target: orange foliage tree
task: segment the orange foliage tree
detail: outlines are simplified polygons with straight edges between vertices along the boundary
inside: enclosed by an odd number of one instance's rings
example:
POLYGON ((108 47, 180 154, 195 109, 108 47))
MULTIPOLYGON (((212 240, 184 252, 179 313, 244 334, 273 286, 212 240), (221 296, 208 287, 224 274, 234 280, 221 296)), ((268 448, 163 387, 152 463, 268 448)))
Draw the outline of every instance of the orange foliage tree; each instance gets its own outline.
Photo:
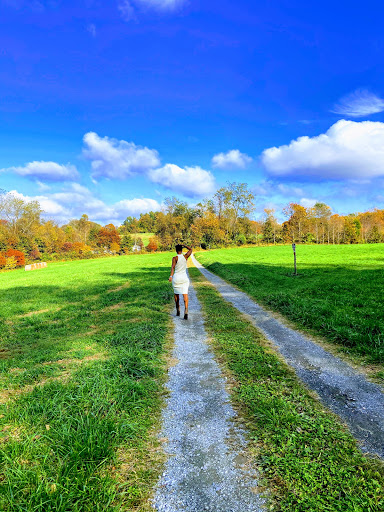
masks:
POLYGON ((113 224, 109 224, 104 227, 100 228, 96 236, 97 241, 97 245, 101 247, 106 247, 110 248, 113 243, 120 245, 120 236, 116 228, 113 224))
POLYGON ((158 250, 158 242, 156 238, 157 237, 151 237, 149 240, 149 242, 146 248, 149 251, 153 252, 158 250))
POLYGON ((12 249, 8 249, 10 250, 6 251, 5 256, 7 258, 14 257, 18 266, 24 266, 25 264, 25 257, 24 253, 18 250, 12 249))

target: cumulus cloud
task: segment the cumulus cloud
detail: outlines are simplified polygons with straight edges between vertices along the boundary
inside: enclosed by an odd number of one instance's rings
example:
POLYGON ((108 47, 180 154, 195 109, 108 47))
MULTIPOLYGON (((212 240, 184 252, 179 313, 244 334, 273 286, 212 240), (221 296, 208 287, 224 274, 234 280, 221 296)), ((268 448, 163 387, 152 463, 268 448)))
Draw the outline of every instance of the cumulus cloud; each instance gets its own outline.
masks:
POLYGON ((231 150, 226 153, 220 153, 213 156, 212 161, 212 166, 216 168, 225 170, 240 169, 244 169, 248 164, 252 162, 252 158, 246 154, 242 153, 237 149, 231 150))
POLYGON ((146 213, 150 211, 158 211, 161 209, 161 205, 155 200, 150 198, 134 198, 136 199, 124 200, 120 201, 114 205, 114 209, 122 219, 128 216, 137 216, 141 213, 146 213))
POLYGON ((91 161, 92 173, 93 178, 105 177, 106 178, 123 180, 135 174, 145 172, 160 165, 158 152, 145 147, 137 146, 132 142, 128 142, 107 137, 99 137, 95 132, 90 132, 84 135, 84 141, 85 147, 83 150, 84 157, 91 161))
POLYGON ((324 134, 313 137, 304 136, 292 141, 289 145, 269 148, 263 151, 261 158, 262 163, 271 176, 288 177, 292 179, 303 178, 314 178, 326 180, 353 179, 370 179, 384 175, 384 123, 367 121, 359 122, 341 120, 336 123, 324 134))
POLYGON ((199 167, 185 167, 184 169, 174 164, 167 164, 161 168, 156 169, 149 171, 149 178, 155 183, 157 183, 175 192, 179 192, 187 197, 191 197, 202 196, 210 194, 215 190, 215 183, 213 175, 208 171, 204 170, 199 167))
POLYGON ((69 181, 77 179, 79 176, 78 172, 75 166, 69 164, 65 165, 61 165, 54 162, 38 161, 33 161, 22 167, 12 167, 5 169, 1 169, 0 171, 7 171, 14 172, 19 175, 32 179, 55 182, 62 181, 69 181))
POLYGON ((45 214, 49 216, 65 216, 70 214, 69 210, 59 203, 52 198, 45 195, 41 195, 33 196, 24 195, 16 190, 9 191, 9 194, 22 199, 28 202, 33 201, 38 201, 41 207, 45 214))
POLYGON ((332 112, 343 116, 356 117, 361 117, 366 116, 384 111, 384 99, 381 98, 367 90, 358 89, 352 93, 342 98, 333 108, 332 112))
POLYGON ((79 218, 82 214, 86 213, 91 220, 104 224, 111 222, 120 225, 127 216, 136 216, 151 211, 157 211, 161 209, 161 205, 156 200, 149 198, 143 198, 127 199, 108 205, 103 201, 95 196, 88 188, 76 183, 72 183, 60 192, 31 196, 24 195, 15 190, 9 193, 11 193, 27 201, 37 200, 44 211, 44 217, 52 218, 58 222, 65 223, 74 218, 79 218))

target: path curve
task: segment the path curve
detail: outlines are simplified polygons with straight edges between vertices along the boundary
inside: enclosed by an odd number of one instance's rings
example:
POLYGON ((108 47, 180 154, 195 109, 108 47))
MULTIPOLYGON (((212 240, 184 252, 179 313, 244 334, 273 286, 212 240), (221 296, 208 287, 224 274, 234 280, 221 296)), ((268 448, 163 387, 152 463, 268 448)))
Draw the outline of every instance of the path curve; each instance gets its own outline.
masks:
POLYGON ((163 424, 161 436, 167 439, 165 450, 168 456, 164 472, 157 486, 153 504, 156 511, 163 512, 262 512, 264 499, 257 493, 258 480, 254 470, 248 466, 245 453, 246 443, 243 431, 233 421, 237 416, 231 405, 229 396, 225 388, 226 382, 207 344, 207 339, 200 306, 192 285, 189 294, 189 321, 184 321, 182 317, 175 317, 175 345, 173 356, 179 362, 169 370, 169 380, 167 385, 170 395, 163 413, 163 424))
POLYGON ((240 291, 203 267, 193 256, 192 261, 200 271, 215 287, 225 300, 229 302, 241 312, 250 316, 253 324, 273 343, 290 366, 294 368, 299 378, 311 389, 316 391, 323 402, 345 422, 354 436, 359 442, 360 446, 363 451, 372 453, 384 458, 384 396, 381 387, 368 381, 364 376, 345 362, 328 352, 305 336, 283 324, 260 306, 245 293, 240 291))

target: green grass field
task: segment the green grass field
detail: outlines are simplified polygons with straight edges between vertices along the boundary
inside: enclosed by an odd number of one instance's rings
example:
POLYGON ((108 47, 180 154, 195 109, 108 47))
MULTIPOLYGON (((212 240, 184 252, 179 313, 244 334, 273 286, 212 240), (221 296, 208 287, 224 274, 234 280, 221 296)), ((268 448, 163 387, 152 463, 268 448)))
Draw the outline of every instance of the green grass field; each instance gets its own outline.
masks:
MULTIPOLYGON (((171 257, 170 252, 50 264, 47 268, 31 272, 20 270, 0 274, 0 510, 11 512, 113 512, 150 510, 148 502, 163 460, 163 452, 155 434, 158 427, 172 324, 169 312, 173 294, 168 280, 171 257)), ((379 512, 383 505, 383 474, 381 465, 362 456, 348 432, 310 395, 249 322, 220 298, 195 269, 191 269, 206 316, 207 328, 220 360, 224 362, 236 381, 233 396, 244 412, 254 448, 254 462, 260 467, 273 496, 273 510, 379 512), (319 496, 321 508, 315 508, 319 496)), ((367 326, 380 325, 382 246, 356 247, 298 247, 300 277, 290 277, 292 255, 289 247, 241 249, 200 253, 199 260, 275 309, 277 300, 283 293, 287 305, 297 296, 298 317, 302 310, 316 314, 330 306, 330 320, 342 319, 346 309, 351 325, 359 320, 354 308, 359 300, 367 326), (335 290, 330 300, 322 289, 327 286, 329 295, 333 278, 335 290), (375 310, 376 316, 368 317, 366 306, 375 310), (304 258, 315 254, 317 258, 304 264, 304 258), (336 301, 340 312, 334 316, 336 301)), ((307 327, 323 332, 317 325, 301 322, 307 327)), ((366 354, 359 344, 349 346, 366 354)), ((290 316, 300 323, 292 307, 290 316)))
POLYGON ((0 423, 0 509, 6 511, 67 511, 144 510, 159 468, 161 450, 157 445, 152 431, 159 417, 164 371, 164 349, 167 339, 171 290, 166 283, 169 272, 169 254, 157 254, 49 264, 46 269, 30 272, 21 270, 0 274, 1 305, 0 310, 0 423))
MULTIPOLYGON (((145 232, 147 233, 140 233, 136 236, 141 238, 143 242, 145 247, 148 245, 149 241, 150 238, 155 236, 154 233, 145 232)), ((130 235, 133 236, 134 238, 134 235, 130 235)))
POLYGON ((382 464, 376 460, 363 456, 352 436, 334 415, 327 412, 300 381, 286 363, 282 361, 257 329, 235 309, 221 298, 219 294, 197 269, 190 270, 205 317, 207 331, 216 354, 231 382, 232 396, 245 421, 249 434, 251 451, 254 465, 260 468, 262 481, 269 492, 270 501, 268 510, 287 512, 380 512, 384 509, 384 469, 382 464))
POLYGON ((276 246, 215 250, 199 253, 197 257, 208 269, 234 284, 271 309, 280 312, 301 327, 322 335, 328 340, 338 344, 345 351, 365 356, 371 362, 384 363, 384 244, 367 245, 329 246, 325 245, 313 246, 297 245, 298 276, 293 276, 293 254, 291 246, 276 246))

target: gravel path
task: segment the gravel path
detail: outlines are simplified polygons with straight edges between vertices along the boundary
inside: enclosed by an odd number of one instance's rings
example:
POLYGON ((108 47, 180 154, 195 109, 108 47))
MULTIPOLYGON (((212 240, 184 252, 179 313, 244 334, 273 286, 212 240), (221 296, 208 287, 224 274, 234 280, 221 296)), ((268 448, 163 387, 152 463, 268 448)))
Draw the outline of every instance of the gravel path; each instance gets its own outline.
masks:
POLYGON ((290 366, 294 368, 298 376, 308 387, 317 392, 323 402, 347 424, 363 450, 384 457, 384 395, 380 387, 370 382, 362 375, 345 362, 331 354, 305 336, 285 326, 256 303, 246 294, 240 291, 206 269, 193 257, 194 264, 217 289, 223 297, 241 312, 250 316, 254 325, 262 331, 269 340, 273 342, 290 366))
POLYGON ((206 334, 199 304, 194 290, 191 285, 189 297, 190 302, 188 322, 180 317, 174 317, 175 331, 175 346, 173 356, 179 362, 169 370, 169 381, 167 385, 171 393, 163 413, 163 424, 161 436, 167 439, 165 448, 168 458, 165 470, 158 484, 153 502, 154 509, 161 512, 257 512, 263 510, 263 499, 257 492, 257 476, 247 463, 245 438, 243 432, 234 421, 236 414, 231 406, 229 396, 225 388, 226 382, 206 342, 206 334))

